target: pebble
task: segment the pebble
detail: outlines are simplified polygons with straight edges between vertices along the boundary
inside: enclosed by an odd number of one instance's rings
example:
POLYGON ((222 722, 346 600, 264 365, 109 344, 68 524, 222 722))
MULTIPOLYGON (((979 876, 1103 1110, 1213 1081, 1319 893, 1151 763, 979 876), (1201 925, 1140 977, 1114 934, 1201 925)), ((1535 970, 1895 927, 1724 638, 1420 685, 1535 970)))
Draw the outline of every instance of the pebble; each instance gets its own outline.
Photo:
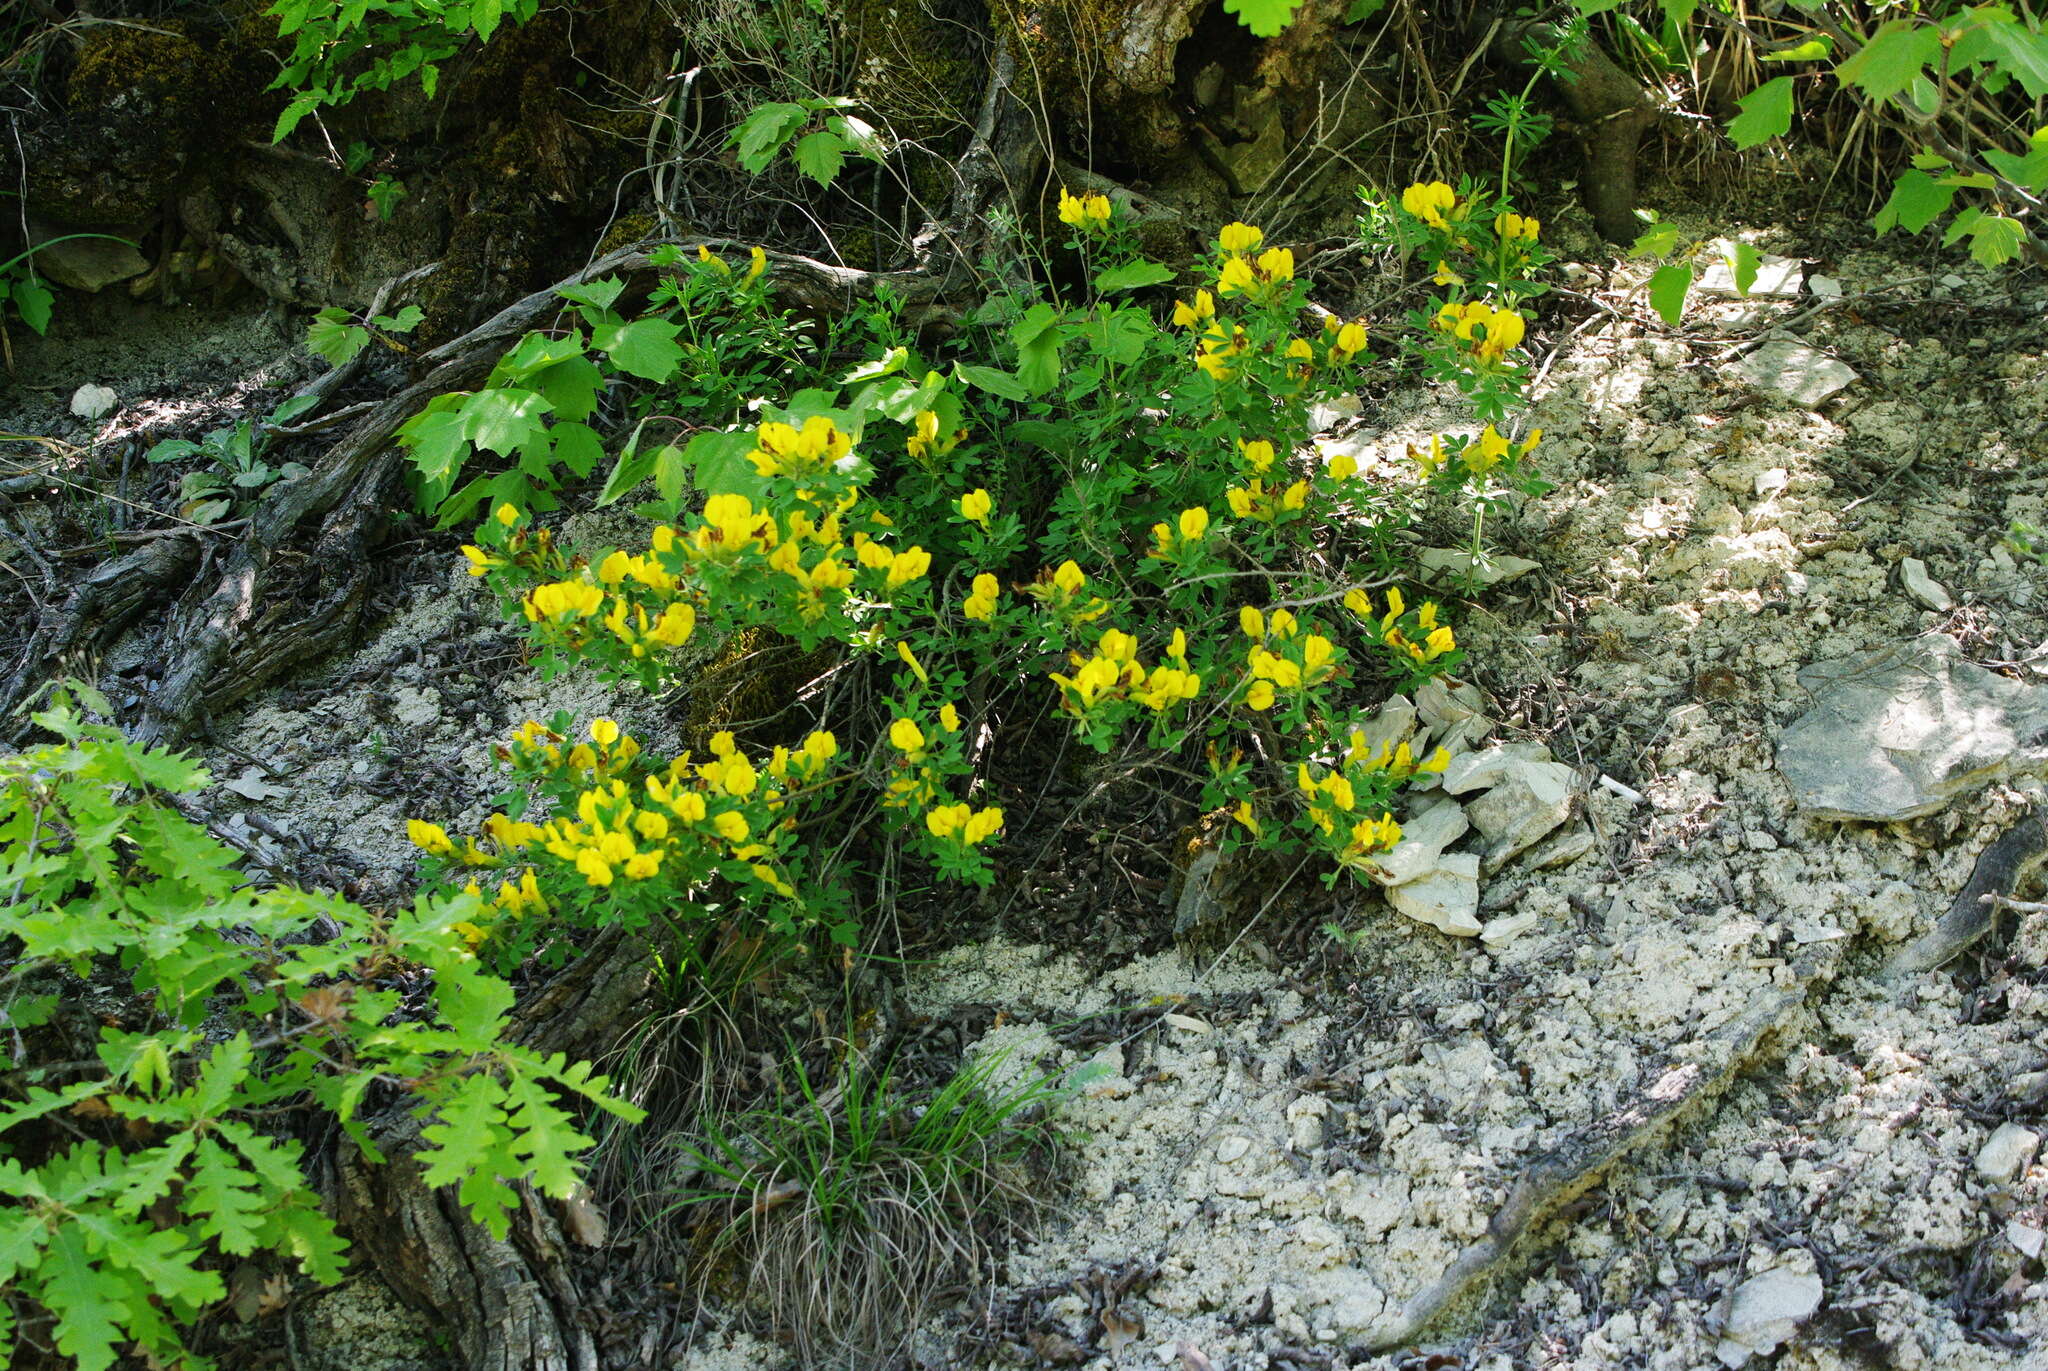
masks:
POLYGON ((1917 558, 1907 557, 1900 564, 1900 582, 1910 596, 1928 609, 1944 613, 1953 607, 1953 600, 1947 589, 1930 576, 1924 562, 1917 558))
POLYGON ((1817 1310, 1825 1290, 1819 1277, 1811 1271, 1781 1268, 1750 1278, 1733 1291, 1724 1331, 1716 1350, 1722 1363, 1731 1368, 1740 1367, 1754 1355, 1767 1355, 1792 1336, 1799 1326, 1817 1310))
POLYGON ((1996 1183, 2010 1182, 2022 1172, 2031 1160, 2041 1140, 2040 1135, 2016 1123, 2006 1122, 1994 1131, 1978 1152, 1975 1161, 1976 1170, 1983 1177, 1996 1183))
POLYGON ((1222 1140, 1218 1145, 1216 1154, 1218 1161, 1227 1164, 1233 1163, 1244 1157, 1250 1148, 1250 1140, 1240 1135, 1233 1135, 1222 1140))

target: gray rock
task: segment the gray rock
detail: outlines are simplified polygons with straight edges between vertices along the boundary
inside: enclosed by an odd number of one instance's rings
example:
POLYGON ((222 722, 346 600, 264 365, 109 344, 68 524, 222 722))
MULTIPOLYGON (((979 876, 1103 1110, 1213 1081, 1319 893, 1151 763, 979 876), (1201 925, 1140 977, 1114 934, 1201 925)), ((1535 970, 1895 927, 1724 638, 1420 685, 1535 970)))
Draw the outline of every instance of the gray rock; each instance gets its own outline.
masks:
POLYGON ((142 275, 150 269, 151 263, 130 243, 103 237, 91 237, 52 242, 36 251, 34 262, 36 269, 54 283, 71 288, 95 293, 106 286, 142 275))
POLYGON ((1900 580, 1902 588, 1924 607, 1937 612, 1945 612, 1953 607, 1953 600, 1947 589, 1931 577, 1923 561, 1917 558, 1904 558, 1900 564, 1900 580))
POLYGON ((1478 751, 1461 754, 1452 758, 1442 774, 1442 788, 1448 794, 1456 795, 1491 787, 1503 779, 1516 763, 1523 761, 1549 761, 1550 753, 1544 744, 1532 742, 1497 744, 1478 751))
POLYGON ((2041 1141, 2040 1135, 2016 1123, 2006 1122, 1995 1130, 1980 1149, 1975 1160, 1976 1171, 1986 1179, 1998 1183, 2008 1183, 2022 1173, 2032 1158, 2041 1141))
POLYGON ((1737 363, 1737 370, 1759 388, 1775 393, 1805 408, 1814 408, 1858 378, 1852 369, 1816 350, 1789 339, 1780 339, 1764 344, 1737 363))
POLYGON ((1554 761, 1517 760, 1491 789, 1467 806, 1467 815, 1487 844, 1481 868, 1489 874, 1555 830, 1570 817, 1576 799, 1577 775, 1570 766, 1554 761))
POLYGON ((1900 821, 1935 813, 1963 792, 1994 778, 2048 772, 2048 685, 2024 683, 1995 675, 1965 660, 1954 638, 1935 634, 1801 670, 1799 683, 1816 697, 1813 707, 1786 728, 1777 746, 1777 767, 1791 786, 1797 806, 1810 817, 1835 820, 1900 821))
MULTIPOLYGON (((1791 297, 1800 294, 1804 265, 1803 261, 1763 253, 1747 296, 1751 298, 1762 297, 1791 297)), ((1700 276, 1698 287, 1702 292, 1733 295, 1738 294, 1733 265, 1726 257, 1715 259, 1700 276)))
POLYGON ((1490 947, 1505 946, 1536 926, 1540 920, 1537 913, 1526 911, 1493 919, 1486 923, 1480 935, 1481 940, 1490 947))
POLYGON ((1387 890, 1386 896, 1395 909, 1406 916, 1453 936, 1476 936, 1483 930, 1477 916, 1479 897, 1478 877, 1479 857, 1469 852, 1442 856, 1436 868, 1420 878, 1387 890))
POLYGON ((1417 724, 1417 708, 1405 696, 1395 695, 1383 702, 1370 718, 1358 727, 1368 755, 1376 755, 1381 749, 1392 749, 1413 738, 1417 724))
POLYGON ((1471 826, 1460 804, 1440 803, 1413 817, 1402 825, 1402 840, 1375 861, 1374 879, 1386 886, 1395 886, 1418 880, 1439 868, 1442 851, 1466 833, 1471 826))
POLYGON ((103 417, 114 409, 118 402, 117 393, 108 387, 89 383, 76 388, 69 402, 70 413, 78 417, 95 421, 103 417))
POLYGON ((1565 866, 1590 853, 1596 845, 1596 838, 1590 827, 1581 823, 1544 841, 1529 852, 1525 865, 1529 870, 1547 870, 1565 866))
POLYGON ((1753 1356, 1770 1353, 1794 1334, 1799 1326, 1817 1310, 1824 1292, 1822 1281, 1811 1269, 1781 1268, 1752 1277, 1733 1291, 1723 1334, 1716 1350, 1721 1361, 1730 1368, 1740 1367, 1753 1356))

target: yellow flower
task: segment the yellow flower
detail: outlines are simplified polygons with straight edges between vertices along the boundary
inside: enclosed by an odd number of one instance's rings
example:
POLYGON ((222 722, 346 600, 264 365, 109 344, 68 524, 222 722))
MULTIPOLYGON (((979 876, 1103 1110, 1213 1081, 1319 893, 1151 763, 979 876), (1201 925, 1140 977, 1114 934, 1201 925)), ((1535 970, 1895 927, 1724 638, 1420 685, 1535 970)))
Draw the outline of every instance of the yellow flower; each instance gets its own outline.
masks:
POLYGON ((1259 272, 1269 283, 1291 279, 1294 274, 1294 258, 1290 249, 1276 248, 1264 252, 1258 259, 1259 272))
POLYGON ((1181 327, 1193 327, 1204 324, 1215 317, 1215 299, 1207 289, 1198 289, 1193 304, 1176 302, 1173 314, 1174 325, 1181 327))
POLYGON ((964 518, 986 529, 988 516, 992 507, 992 498, 985 489, 978 488, 960 497, 958 504, 959 511, 964 518))
POLYGON ((928 830, 933 836, 943 839, 948 838, 963 828, 971 817, 972 811, 968 805, 962 803, 937 807, 927 812, 925 822, 928 830))
POLYGON ((943 727, 949 732, 958 732, 961 726, 961 720, 955 704, 949 702, 941 706, 940 713, 940 719, 943 727))
POLYGON ((651 640, 669 646, 677 646, 687 641, 694 631, 695 621, 695 611, 691 605, 679 602, 670 604, 661 613, 648 635, 651 640))
POLYGON ((1445 214, 1456 205, 1456 193, 1448 184, 1438 181, 1412 184, 1404 190, 1401 199, 1402 207, 1411 215, 1438 229, 1447 229, 1445 214))
POLYGON ((1224 296, 1250 291, 1258 286, 1259 279, 1251 264, 1241 257, 1231 257, 1223 265, 1216 284, 1217 293, 1224 296))
POLYGON ((495 512, 495 517, 500 524, 508 528, 517 524, 522 517, 520 512, 512 503, 507 502, 500 505, 495 512))
POLYGON ((898 718, 892 723, 889 735, 891 743, 899 750, 912 756, 919 754, 925 746, 925 738, 921 730, 913 720, 906 718, 898 718))
POLYGON ((740 843, 750 836, 750 827, 744 815, 736 811, 729 811, 718 814, 713 820, 714 829, 729 842, 740 843))
POLYGON ((476 546, 465 545, 460 549, 469 564, 468 571, 472 577, 482 577, 493 568, 506 565, 505 560, 492 556, 476 546))
POLYGON ((973 815, 964 826, 963 838, 970 845, 978 845, 1003 827, 1004 818, 1000 807, 986 807, 973 815))
POLYGON ((593 720, 590 726, 590 735, 592 740, 601 746, 608 748, 617 741, 620 735, 620 729, 616 722, 608 718, 601 717, 593 720))
POLYGON ((1436 263, 1434 274, 1432 278, 1434 284, 1442 286, 1461 285, 1465 284, 1465 278, 1450 268, 1446 261, 1440 260, 1436 263))
POLYGON ((1340 360, 1347 360, 1363 350, 1367 344, 1368 336, 1366 326, 1357 322, 1348 322, 1338 328, 1332 347, 1332 355, 1340 360))
POLYGON ((1271 442, 1264 440, 1256 440, 1249 442, 1239 439, 1238 444, 1242 459, 1254 472, 1263 475, 1271 468, 1275 460, 1275 451, 1271 442))
POLYGON ((930 554, 919 546, 914 546, 908 550, 895 554, 891 561, 886 579, 886 585, 893 588, 922 577, 928 571, 931 561, 930 554))
POLYGON ((1497 216, 1494 222, 1495 231, 1501 239, 1535 241, 1540 233, 1540 223, 1538 219, 1510 212, 1505 212, 1497 216))
POLYGON ((757 245, 751 249, 749 267, 744 277, 745 282, 750 283, 758 278, 765 272, 767 265, 766 255, 764 249, 757 245))
POLYGON ((1204 536, 1210 523, 1210 517, 1206 508, 1194 507, 1182 511, 1178 518, 1178 525, 1181 538, 1188 541, 1198 540, 1204 536))
POLYGON ((1326 470, 1333 480, 1347 480, 1356 475, 1358 468, 1356 460, 1347 453, 1339 453, 1329 459, 1326 470))
POLYGON ((1262 836, 1262 827, 1257 820, 1248 801, 1240 801, 1233 812, 1233 817, 1256 837, 1262 836))
POLYGON ((1275 704, 1276 694, 1272 683, 1264 678, 1253 681, 1245 697, 1246 706, 1255 711, 1264 711, 1269 709, 1275 704))
POLYGON ((585 877, 589 885, 599 887, 609 886, 613 880, 613 873, 610 866, 596 849, 584 848, 576 856, 576 867, 585 877))
POLYGON ((1059 193, 1057 216, 1061 222, 1084 232, 1092 232, 1107 225, 1112 216, 1112 207, 1106 196, 1098 193, 1076 197, 1063 186, 1059 193))
POLYGON ((997 579, 989 573, 981 573, 976 575, 972 583, 972 590, 963 607, 963 612, 970 620, 986 620, 991 619, 998 605, 1000 589, 997 579))
POLYGON ((448 856, 453 854, 453 846, 446 831, 440 826, 417 819, 408 819, 406 826, 407 836, 414 845, 434 856, 448 856))
POLYGON ((1256 607, 1248 604, 1241 607, 1239 614, 1240 630, 1248 637, 1258 640, 1264 639, 1266 629, 1264 617, 1256 607))
POLYGON ((635 854, 624 863, 624 874, 631 879, 645 879, 658 874, 662 855, 660 851, 635 854))
POLYGON ((1053 582, 1056 588, 1062 593, 1070 596, 1081 590, 1086 585, 1086 576, 1071 558, 1061 564, 1054 573, 1053 582))
POLYGON ((1240 222, 1234 222, 1223 227, 1219 233, 1218 245, 1221 250, 1228 253, 1243 253, 1257 250, 1263 242, 1263 234, 1259 228, 1240 222))
POLYGON ((729 277, 731 269, 721 258, 712 253, 706 245, 700 245, 698 252, 698 260, 703 264, 712 268, 722 277, 729 277))

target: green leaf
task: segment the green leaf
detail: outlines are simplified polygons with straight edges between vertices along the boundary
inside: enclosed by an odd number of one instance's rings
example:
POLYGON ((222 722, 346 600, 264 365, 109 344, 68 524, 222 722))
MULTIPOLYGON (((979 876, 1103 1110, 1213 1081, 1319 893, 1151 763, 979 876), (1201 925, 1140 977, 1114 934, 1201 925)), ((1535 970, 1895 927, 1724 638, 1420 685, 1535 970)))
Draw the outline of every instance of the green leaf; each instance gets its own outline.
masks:
POLYGON ((239 1160, 211 1138, 202 1138, 197 1145, 192 1172, 187 1177, 183 1207, 201 1233, 213 1239, 224 1252, 242 1257, 256 1250, 267 1199, 239 1160))
POLYGON ((1162 264, 1143 259, 1109 268, 1097 274, 1094 283, 1096 291, 1103 294, 1154 285, 1174 280, 1177 273, 1162 264))
POLYGON ((1649 296, 1652 306, 1667 325, 1677 327, 1682 319, 1685 301, 1693 280, 1693 269, 1688 263, 1666 263, 1654 273, 1649 284, 1649 296))
POLYGON ((490 375, 488 384, 495 387, 527 379, 570 359, 583 357, 585 345, 581 332, 573 332, 560 336, 551 336, 537 332, 530 332, 498 361, 490 375))
POLYGON ((680 501, 691 466, 687 453, 671 444, 665 444, 655 452, 653 471, 657 492, 661 499, 672 504, 680 501))
POLYGON ((553 414, 558 421, 583 421, 595 413, 604 381, 603 374, 595 362, 584 356, 579 355, 559 362, 530 377, 527 384, 547 398, 554 407, 553 414))
POLYGON ((887 142, 873 125, 858 117, 849 115, 835 115, 825 120, 826 128, 840 137, 848 151, 872 161, 880 161, 887 154, 887 142))
POLYGON ((2032 99, 2038 100, 2048 95, 2048 29, 2033 31, 2016 22, 1987 24, 1979 30, 1985 47, 1998 63, 1998 69, 2011 75, 2032 99))
POLYGON ((1979 216, 1970 231, 1970 256, 1985 267, 2000 267, 2020 256, 2024 240, 2024 229, 2017 220, 2005 215, 1988 213, 1979 216))
POLYGON ((1659 258, 1668 257, 1679 244, 1681 233, 1675 225, 1657 225, 1647 230, 1637 238, 1630 250, 1630 256, 1659 258))
POLYGON ((1059 322, 1059 313, 1051 304, 1040 302, 1031 306, 1010 330, 1012 340, 1021 347, 1030 344, 1059 322))
POLYGON ((466 960, 442 968, 435 984, 435 1001, 441 1017, 450 1030, 455 1044, 462 1051, 476 1053, 485 1052, 497 1043, 505 1018, 515 1001, 515 992, 505 981, 483 970, 477 962, 466 960))
POLYGON ((307 90, 295 95, 281 113, 273 129, 272 144, 282 142, 302 120, 323 102, 324 94, 317 90, 307 90))
POLYGON ((1758 54, 1759 60, 1767 62, 1813 61, 1826 59, 1832 52, 1832 38, 1823 33, 1772 51, 1758 54))
POLYGON ((459 412, 462 421, 461 434, 477 447, 509 457, 545 429, 544 416, 553 406, 539 393, 521 388, 482 389, 467 398, 459 412))
POLYGON ((55 295, 35 277, 23 277, 12 282, 10 295, 18 314, 26 325, 40 336, 46 334, 51 318, 55 295))
POLYGON ((995 368, 960 363, 955 365, 954 374, 962 381, 983 391, 1013 401, 1021 402, 1029 398, 1030 392, 1021 380, 1012 374, 995 368))
POLYGON ((781 148, 809 118, 809 112, 801 104, 786 102, 769 102, 758 106, 745 117, 729 137, 728 144, 736 147, 739 164, 751 175, 759 175, 765 170, 781 148))
POLYGON ((352 316, 345 310, 331 306, 318 312, 309 324, 306 344, 308 351, 339 367, 355 357, 369 342, 369 332, 353 323, 352 316))
POLYGON ((841 378, 839 385, 851 385, 882 378, 900 372, 909 360, 909 348, 901 346, 887 349, 881 357, 860 364, 841 378))
POLYGON ((2015 184, 2037 193, 2048 188, 2048 139, 2038 135, 2029 144, 2029 152, 2021 157, 1998 149, 1984 149, 1983 157, 1999 174, 2015 184))
POLYGON ((1265 38, 1277 36, 1292 20, 1303 0, 1224 0, 1224 11, 1238 15, 1241 23, 1255 36, 1265 38))
POLYGON ((1880 101, 1899 95, 1921 78, 1925 67, 1939 59, 1941 48, 1940 30, 1935 26, 1905 19, 1894 19, 1884 23, 1859 51, 1838 65, 1834 73, 1843 86, 1856 86, 1871 98, 1880 101))
POLYGON ((467 424, 460 406, 437 409, 431 406, 398 428, 396 437, 406 446, 417 469, 430 484, 444 487, 451 483, 470 453, 472 445, 467 436, 467 424))
POLYGON ((847 146, 839 135, 828 130, 816 130, 797 141, 793 155, 800 172, 814 180, 821 186, 830 186, 836 178, 844 163, 847 146))
POLYGON ((765 481, 745 455, 754 448, 754 433, 745 429, 729 431, 705 431, 694 434, 684 449, 684 456, 694 469, 696 485, 707 494, 736 493, 757 501, 765 493, 765 481))
POLYGON ((1019 348, 1017 375, 1032 396, 1044 394, 1056 384, 1059 378, 1061 342, 1060 335, 1056 332, 1043 335, 1019 348))
POLYGON ((1889 197, 1873 220, 1873 227, 1881 235, 1898 226, 1913 234, 1920 233, 1951 208, 1957 191, 1919 169, 1908 169, 1900 174, 1889 197))
POLYGON ((337 1283, 344 1275, 347 1243, 336 1230, 332 1220, 311 1204, 291 1204, 278 1211, 276 1217, 278 1232, 276 1246, 296 1259, 307 1275, 324 1284, 337 1283))
POLYGON ((646 318, 626 324, 601 324, 593 330, 592 345, 609 355, 617 368, 631 375, 657 383, 665 382, 675 375, 684 355, 682 347, 674 341, 680 326, 666 320, 646 318))
POLYGON ((1747 149, 1789 132, 1793 107, 1793 77, 1782 76, 1765 83, 1738 101, 1741 112, 1729 122, 1728 133, 1737 149, 1747 149))
POLYGON ((1347 25, 1361 22, 1384 10, 1388 0, 1352 0, 1340 23, 1347 25))
POLYGON ((109 1279, 87 1252, 85 1233, 79 1225, 67 1223, 53 1234, 39 1270, 41 1300, 56 1318, 55 1342, 59 1351, 75 1360, 80 1371, 102 1371, 114 1363, 116 1342, 121 1339, 125 1309, 120 1295, 123 1282, 109 1279))
POLYGON ((609 310, 625 289, 625 283, 617 277, 608 277, 578 285, 559 288, 556 293, 570 302, 585 305, 598 310, 609 310))
POLYGON ((1738 242, 1734 244, 1728 258, 1738 295, 1746 297, 1754 284, 1760 266, 1762 254, 1751 244, 1738 242))
POLYGON ((552 428, 554 459, 569 470, 580 480, 588 477, 605 454, 604 444, 600 435, 589 426, 581 423, 561 423, 552 428))

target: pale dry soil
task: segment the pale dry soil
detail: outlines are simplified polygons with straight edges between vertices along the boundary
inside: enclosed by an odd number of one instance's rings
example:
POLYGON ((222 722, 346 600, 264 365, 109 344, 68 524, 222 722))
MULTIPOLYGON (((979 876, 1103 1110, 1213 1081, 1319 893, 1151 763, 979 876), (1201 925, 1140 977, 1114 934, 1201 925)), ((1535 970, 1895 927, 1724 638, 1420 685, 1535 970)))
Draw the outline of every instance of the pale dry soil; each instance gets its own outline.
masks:
MULTIPOLYGON (((1800 1011, 1725 1094, 1628 1159, 1524 1246, 1503 1277, 1429 1332, 1426 1345, 1475 1370, 1710 1367, 1733 1288, 1776 1267, 1815 1271, 1825 1291, 1819 1310, 1767 1364, 1804 1371, 1874 1366, 1996 1371, 2048 1366, 2048 1276, 2008 1236, 2013 1224, 2048 1229, 2048 1166, 1996 1183, 1976 1171, 1976 1152, 2000 1121, 2042 1124, 2007 1094, 2012 1076, 2048 1065, 2048 925, 2029 914, 1991 956, 1894 988, 1871 976, 1887 954, 1943 910, 1977 856, 2038 787, 2002 784, 1914 826, 1807 822, 1773 768, 1773 738, 1806 707, 1797 668, 1938 629, 2002 671, 2048 676, 2048 575, 2001 545, 2012 519, 2048 526, 2042 284, 1862 248, 1820 264, 1849 298, 1811 315, 1814 300, 1699 304, 1681 335, 1648 321, 1645 306, 1571 338, 1546 374, 1534 407, 1551 491, 1493 533, 1542 569, 1463 606, 1456 619, 1504 740, 1534 739, 1642 794, 1590 793, 1593 852, 1557 870, 1505 869, 1486 885, 1487 910, 1537 914, 1535 928, 1498 949, 1422 929, 1361 892, 1346 920, 1360 938, 1335 991, 1298 984, 1265 948, 1290 915, 1275 907, 1220 959, 1169 953, 1107 968, 1023 940, 961 947, 906 974, 910 1005, 933 1016, 987 1004, 1003 1013, 971 1051, 1005 1051, 1008 1071, 1102 1069, 1066 1108, 1068 1193, 1004 1271, 995 1312, 1073 1341, 1085 1366, 1181 1364, 1182 1343, 1222 1367, 1423 1365, 1408 1354, 1357 1352, 1479 1235, 1524 1164, 1619 1106, 1766 991, 1789 984, 1795 951, 1821 946, 1823 972, 1800 1011), (1774 318, 1862 374, 1816 412, 1766 395, 1718 356, 1774 318), (1157 1269, 1120 1306, 1140 1326, 1115 1359, 1076 1284, 1132 1262, 1157 1269), (1937 615, 1900 591, 1895 564, 1919 555, 1958 604, 1937 615), (1088 1022, 1162 1003, 1173 1011, 1105 1044, 1066 1046, 1088 1022)), ((405 816, 473 826, 488 811, 490 743, 527 716, 618 712, 654 750, 674 743, 658 716, 577 675, 545 683, 505 666, 516 647, 471 581, 451 566, 358 652, 217 721, 215 816, 286 867, 300 844, 357 861, 365 889, 395 888, 410 863, 405 816)), ((299 1306, 294 1345, 305 1367, 373 1371, 437 1363, 425 1330, 364 1280, 299 1306)), ((1361 429, 1387 463, 1458 411, 1418 393, 1361 429)), ((681 1357, 691 1371, 775 1367, 779 1356, 737 1317, 681 1357)), ((966 1308, 920 1340, 929 1365, 950 1365, 966 1308)), ((1760 244, 1798 257, 1821 248, 1766 231, 1760 244)), ((597 526, 588 541, 630 542, 631 528, 597 526)))

